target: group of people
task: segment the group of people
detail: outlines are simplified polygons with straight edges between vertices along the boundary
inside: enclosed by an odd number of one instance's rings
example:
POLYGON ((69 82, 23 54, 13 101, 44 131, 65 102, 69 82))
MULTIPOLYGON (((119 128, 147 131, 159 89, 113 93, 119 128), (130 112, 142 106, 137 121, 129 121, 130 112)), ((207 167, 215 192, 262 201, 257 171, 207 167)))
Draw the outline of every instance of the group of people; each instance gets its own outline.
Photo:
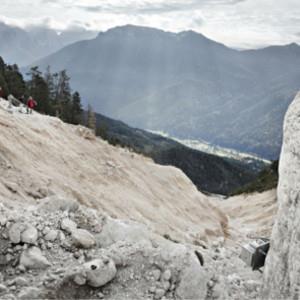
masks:
MULTIPOLYGON (((18 101, 22 104, 26 106, 26 113, 28 114, 32 114, 33 109, 37 106, 37 102, 34 100, 32 96, 29 96, 27 100, 27 102, 24 95, 23 95, 16 101, 18 101)), ((0 98, 4 98, 4 91, 0 85, 0 98)), ((11 102, 9 98, 10 97, 9 95, 8 100, 11 102)), ((15 99, 12 95, 11 97, 15 99)))

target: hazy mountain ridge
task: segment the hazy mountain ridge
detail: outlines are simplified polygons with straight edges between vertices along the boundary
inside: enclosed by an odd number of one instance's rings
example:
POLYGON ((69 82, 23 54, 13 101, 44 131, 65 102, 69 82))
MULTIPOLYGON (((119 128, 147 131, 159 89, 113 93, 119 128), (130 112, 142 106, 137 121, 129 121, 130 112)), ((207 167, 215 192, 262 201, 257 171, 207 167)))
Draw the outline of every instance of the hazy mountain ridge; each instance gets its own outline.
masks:
POLYGON ((59 32, 45 27, 32 27, 24 29, 17 27, 8 25, 0 21, 0 37, 1 41, 0 48, 0 54, 8 63, 17 63, 22 66, 32 63, 34 60, 39 59, 59 50, 67 45, 77 41, 92 38, 96 36, 95 32, 77 28, 59 32))
POLYGON ((282 138, 282 126, 284 113, 299 88, 300 68, 300 47, 295 44, 284 46, 275 46, 257 50, 237 51, 210 40, 202 35, 189 31, 176 34, 154 29, 134 26, 124 26, 102 32, 93 40, 75 43, 36 63, 43 68, 50 64, 55 70, 66 68, 71 75, 73 84, 94 107, 96 111, 120 119, 133 126, 153 130, 161 130, 179 138, 204 140, 210 143, 256 154, 269 159, 278 159, 282 138))

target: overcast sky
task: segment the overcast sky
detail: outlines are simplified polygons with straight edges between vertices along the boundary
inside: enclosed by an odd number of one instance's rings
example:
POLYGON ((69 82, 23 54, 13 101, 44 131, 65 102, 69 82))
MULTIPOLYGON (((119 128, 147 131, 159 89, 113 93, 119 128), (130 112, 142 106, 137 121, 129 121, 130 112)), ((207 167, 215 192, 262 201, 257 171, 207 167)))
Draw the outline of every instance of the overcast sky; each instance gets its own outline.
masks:
POLYGON ((21 26, 40 25, 62 30, 68 27, 83 27, 95 30, 105 30, 117 25, 132 24, 150 26, 172 31, 178 31, 190 29, 200 32, 213 39, 235 47, 258 47, 273 44, 285 44, 293 42, 300 43, 300 0, 0 0, 0 20, 7 23, 21 26))

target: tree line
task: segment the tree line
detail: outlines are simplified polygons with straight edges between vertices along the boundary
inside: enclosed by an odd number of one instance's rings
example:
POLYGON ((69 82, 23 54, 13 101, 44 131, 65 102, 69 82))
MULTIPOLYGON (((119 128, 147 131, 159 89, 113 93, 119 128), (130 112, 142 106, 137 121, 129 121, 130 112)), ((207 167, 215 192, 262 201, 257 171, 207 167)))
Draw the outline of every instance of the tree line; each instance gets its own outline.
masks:
POLYGON ((70 78, 65 70, 53 73, 49 66, 44 73, 40 71, 38 67, 32 67, 27 74, 27 79, 25 80, 18 67, 16 64, 10 65, 6 64, 0 56, 0 87, 2 87, 4 98, 11 94, 16 98, 22 101, 26 101, 30 95, 38 102, 36 109, 40 113, 58 117, 65 122, 73 124, 82 124, 86 125, 96 131, 95 115, 92 108, 89 105, 87 117, 84 117, 84 112, 82 106, 81 97, 78 91, 72 92, 70 84, 70 78))

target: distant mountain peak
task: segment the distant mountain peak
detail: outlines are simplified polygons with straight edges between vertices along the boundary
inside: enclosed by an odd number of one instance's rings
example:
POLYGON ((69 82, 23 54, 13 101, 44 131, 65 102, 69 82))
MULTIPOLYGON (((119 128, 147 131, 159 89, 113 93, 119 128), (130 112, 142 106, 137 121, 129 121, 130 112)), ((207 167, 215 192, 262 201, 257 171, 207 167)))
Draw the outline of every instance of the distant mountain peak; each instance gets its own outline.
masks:
POLYGON ((98 35, 98 39, 106 35, 124 36, 139 37, 147 37, 152 36, 156 37, 160 36, 163 37, 167 36, 179 39, 194 41, 199 41, 212 43, 219 44, 219 43, 212 40, 200 33, 193 30, 189 30, 183 31, 177 33, 166 31, 159 29, 151 27, 134 25, 130 24, 126 24, 128 25, 124 25, 111 28, 104 32, 100 32, 98 35))

